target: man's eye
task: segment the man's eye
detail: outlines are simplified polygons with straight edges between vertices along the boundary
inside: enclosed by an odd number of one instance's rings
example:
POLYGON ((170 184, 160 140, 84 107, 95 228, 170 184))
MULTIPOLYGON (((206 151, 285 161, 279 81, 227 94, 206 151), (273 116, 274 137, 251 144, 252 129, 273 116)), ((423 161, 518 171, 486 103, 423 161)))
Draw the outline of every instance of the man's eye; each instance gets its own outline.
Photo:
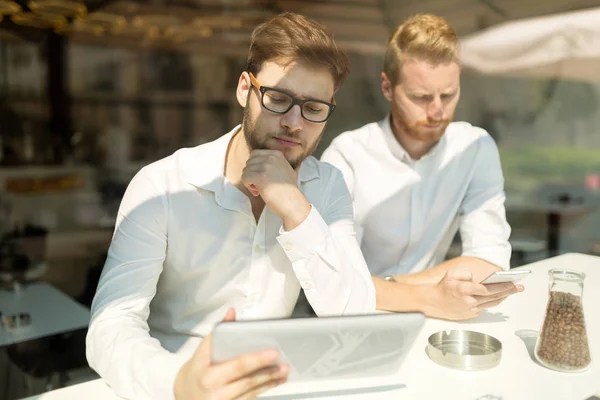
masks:
POLYGON ((323 108, 315 107, 305 107, 305 110, 311 113, 318 114, 316 113, 320 113, 324 111, 323 108))
POLYGON ((284 96, 277 96, 269 95, 269 100, 274 103, 283 103, 287 101, 287 98, 284 96))

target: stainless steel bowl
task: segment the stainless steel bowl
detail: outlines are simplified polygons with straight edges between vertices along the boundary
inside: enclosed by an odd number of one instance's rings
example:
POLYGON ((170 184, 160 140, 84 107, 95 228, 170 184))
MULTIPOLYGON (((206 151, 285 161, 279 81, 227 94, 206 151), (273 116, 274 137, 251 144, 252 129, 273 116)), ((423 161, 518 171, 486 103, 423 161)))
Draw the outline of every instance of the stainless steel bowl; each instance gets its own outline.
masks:
POLYGON ((435 333, 428 338, 427 355, 435 362, 441 365, 457 369, 471 371, 488 369, 497 366, 501 359, 502 349, 502 345, 499 340, 489 335, 477 332, 464 330, 453 330, 448 332, 442 331, 435 333))

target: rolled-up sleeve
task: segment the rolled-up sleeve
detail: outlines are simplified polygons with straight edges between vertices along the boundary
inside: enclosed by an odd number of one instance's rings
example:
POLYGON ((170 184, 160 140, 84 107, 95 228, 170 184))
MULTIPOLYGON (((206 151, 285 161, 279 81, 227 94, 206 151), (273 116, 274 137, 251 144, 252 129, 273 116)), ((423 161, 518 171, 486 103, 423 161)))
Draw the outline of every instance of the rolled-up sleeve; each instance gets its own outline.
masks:
POLYGON ((511 248, 509 238, 511 230, 506 218, 505 205, 504 180, 497 146, 490 136, 485 136, 480 139, 473 167, 473 177, 470 183, 461 207, 460 232, 463 248, 462 255, 480 258, 504 269, 510 269, 511 248))
POLYGON ((185 359, 164 349, 157 340, 150 336, 147 321, 150 303, 156 292, 157 283, 162 270, 166 252, 167 240, 166 228, 167 224, 166 200, 164 194, 156 188, 142 169, 132 180, 123 198, 118 214, 116 227, 104 268, 92 306, 92 316, 86 341, 86 353, 89 364, 119 396, 130 399, 174 399, 173 387, 176 376, 185 359))
POLYGON ((321 213, 313 206, 307 218, 293 230, 285 232, 282 227, 278 240, 292 264, 293 270, 317 316, 375 313, 375 292, 374 285, 356 238, 354 227, 352 201, 341 173, 334 169, 331 184, 323 195, 326 204, 321 213))

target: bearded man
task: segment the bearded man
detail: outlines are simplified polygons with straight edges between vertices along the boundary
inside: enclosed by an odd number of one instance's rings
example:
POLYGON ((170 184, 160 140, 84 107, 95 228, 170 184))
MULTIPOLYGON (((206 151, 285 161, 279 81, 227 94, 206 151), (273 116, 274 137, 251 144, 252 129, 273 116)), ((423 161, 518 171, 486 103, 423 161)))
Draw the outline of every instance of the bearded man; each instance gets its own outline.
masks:
POLYGON ((409 18, 399 25, 389 40, 381 82, 382 93, 391 104, 391 112, 383 120, 338 135, 320 158, 337 167, 343 174, 353 199, 356 226, 363 254, 374 279, 377 297, 377 308, 390 311, 419 311, 431 317, 458 320, 475 317, 483 310, 497 305, 511 294, 524 290, 522 286, 509 283, 482 285, 481 281, 492 272, 509 268, 511 249, 509 242, 510 229, 505 216, 504 181, 497 147, 491 136, 484 130, 464 122, 452 122, 460 94, 459 40, 455 31, 443 18, 428 14, 421 14, 409 18), (446 261, 448 249, 458 229, 462 240, 462 255, 446 261))
POLYGON ((376 291, 355 236, 352 201, 340 171, 310 156, 320 140, 327 121, 335 107, 334 97, 348 73, 348 59, 323 26, 298 14, 284 13, 257 27, 253 33, 245 70, 240 75, 235 94, 244 111, 243 123, 215 141, 192 148, 183 149, 142 169, 131 181, 120 206, 115 232, 94 301, 87 341, 88 362, 120 397, 140 399, 249 399, 286 381, 290 367, 279 364, 276 350, 250 354, 216 365, 211 364, 211 329, 221 320, 282 318, 291 316, 302 288, 317 316, 374 313, 376 291))

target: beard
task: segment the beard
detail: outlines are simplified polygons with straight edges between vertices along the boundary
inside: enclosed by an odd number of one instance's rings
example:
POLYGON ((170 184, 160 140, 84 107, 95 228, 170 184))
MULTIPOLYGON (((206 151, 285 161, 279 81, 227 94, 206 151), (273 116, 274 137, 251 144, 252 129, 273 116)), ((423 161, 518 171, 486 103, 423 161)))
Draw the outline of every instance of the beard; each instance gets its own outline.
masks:
POLYGON ((397 125, 404 134, 414 140, 434 144, 438 142, 445 132, 448 126, 453 121, 453 116, 447 119, 443 119, 435 121, 427 120, 422 120, 410 123, 403 113, 399 110, 392 110, 393 118, 397 125), (439 127, 433 129, 426 126, 429 125, 439 125, 439 127))
POLYGON ((303 161, 314 152, 320 141, 324 128, 319 135, 318 139, 310 147, 306 148, 306 142, 300 139, 287 129, 283 128, 278 132, 273 132, 263 133, 259 132, 256 126, 256 121, 253 121, 250 114, 250 107, 248 103, 244 109, 242 125, 244 135, 249 151, 256 150, 275 150, 268 146, 268 141, 275 137, 284 139, 288 138, 301 143, 303 149, 307 149, 298 156, 291 158, 290 157, 285 150, 281 151, 288 162, 293 169, 297 170, 303 161))

